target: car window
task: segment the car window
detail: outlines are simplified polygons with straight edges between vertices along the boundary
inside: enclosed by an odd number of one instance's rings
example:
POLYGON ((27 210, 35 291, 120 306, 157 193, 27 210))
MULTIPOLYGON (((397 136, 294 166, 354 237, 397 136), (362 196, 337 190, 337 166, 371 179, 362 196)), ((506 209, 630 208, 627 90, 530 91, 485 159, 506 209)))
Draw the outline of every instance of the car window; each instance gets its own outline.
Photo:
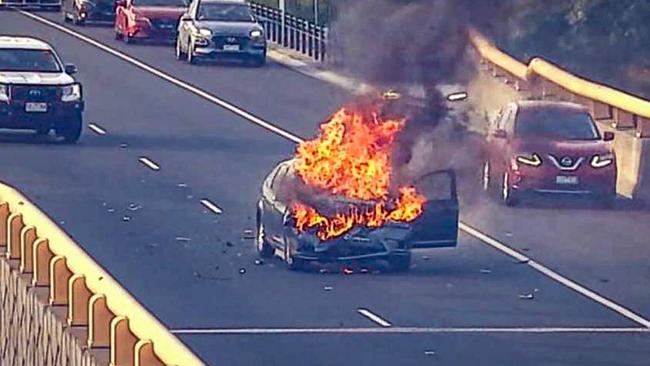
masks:
POLYGON ((418 181, 416 185, 419 192, 424 195, 428 201, 443 200, 450 200, 455 198, 455 182, 452 174, 446 171, 442 171, 438 172, 435 172, 425 176, 418 181))
POLYGON ((0 71, 14 71, 51 72, 61 72, 62 70, 61 65, 52 51, 48 50, 22 49, 0 49, 0 71))
POLYGON ((253 22, 254 20, 250 7, 245 4, 229 4, 205 3, 200 5, 197 16, 197 20, 208 21, 222 21, 245 22, 253 22))
POLYGON ((515 135, 525 137, 539 137, 566 140, 596 140, 600 139, 600 135, 596 126, 591 117, 587 112, 570 110, 559 108, 529 108, 521 110, 518 116, 515 128, 515 135))

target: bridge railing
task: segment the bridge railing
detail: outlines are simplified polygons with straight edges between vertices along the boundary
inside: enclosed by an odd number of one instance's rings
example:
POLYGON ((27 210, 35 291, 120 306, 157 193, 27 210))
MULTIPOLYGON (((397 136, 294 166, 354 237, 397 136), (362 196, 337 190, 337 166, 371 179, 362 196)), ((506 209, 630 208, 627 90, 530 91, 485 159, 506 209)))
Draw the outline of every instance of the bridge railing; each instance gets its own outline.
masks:
POLYGON ((69 329, 74 329, 82 335, 83 348, 109 350, 110 365, 153 365, 176 365, 180 366, 205 365, 202 361, 196 356, 93 259, 46 215, 17 190, 0 183, 0 252, 4 253, 3 265, 2 288, 15 290, 17 282, 10 279, 22 278, 30 282, 30 291, 2 291, 3 321, 0 343, 3 350, 0 356, 0 364, 17 364, 11 355, 22 353, 28 364, 40 365, 67 364, 73 366, 95 364, 88 361, 75 358, 45 362, 45 358, 64 357, 68 352, 61 353, 61 344, 53 344, 54 350, 42 348, 39 342, 45 330, 47 339, 70 337, 69 329), (42 312, 33 311, 41 308, 26 296, 40 292, 44 293, 50 308, 57 308, 67 320, 68 327, 53 327, 51 314, 36 319, 42 312), (27 322, 43 325, 38 329, 30 329, 21 322, 27 322), (6 262, 12 267, 11 272, 17 272, 19 276, 8 276, 6 262), (17 316, 7 319, 10 307, 17 316), (24 336, 18 337, 15 332, 20 332, 24 336), (48 331, 57 333, 47 335, 48 331))
POLYGON ((532 59, 527 66, 500 50, 478 32, 472 31, 470 35, 471 41, 480 58, 480 62, 484 68, 490 70, 493 76, 498 77, 518 90, 526 90, 528 94, 541 98, 556 98, 573 101, 589 107, 594 118, 600 120, 612 120, 612 126, 618 130, 627 129, 634 129, 636 137, 641 138, 650 137, 650 101, 635 96, 605 85, 599 84, 574 75, 559 67, 539 57, 532 59))
POLYGON ((327 57, 327 49, 328 29, 301 18, 291 15, 278 9, 252 2, 251 8, 260 21, 265 30, 267 40, 286 48, 291 49, 312 58, 317 61, 325 61, 327 57))

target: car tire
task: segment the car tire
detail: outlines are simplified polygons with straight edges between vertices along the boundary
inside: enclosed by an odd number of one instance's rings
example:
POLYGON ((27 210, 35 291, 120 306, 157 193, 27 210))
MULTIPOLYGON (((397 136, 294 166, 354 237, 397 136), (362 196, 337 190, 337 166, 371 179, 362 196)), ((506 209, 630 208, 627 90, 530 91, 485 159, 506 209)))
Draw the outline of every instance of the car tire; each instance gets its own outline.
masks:
POLYGON ((483 191, 488 192, 492 191, 491 190, 491 170, 490 166, 489 161, 485 160, 483 167, 482 178, 482 185, 483 191))
POLYGON ((283 258, 286 265, 289 270, 293 271, 297 271, 303 269, 306 265, 305 261, 294 257, 293 254, 293 246, 286 232, 283 239, 284 245, 284 249, 283 258))
POLYGON ((399 255, 393 256, 388 259, 390 271, 398 273, 410 270, 412 257, 411 253, 408 253, 408 255, 399 255))
POLYGON ((253 66, 258 68, 263 67, 266 65, 267 60, 266 55, 262 55, 264 56, 260 56, 254 57, 253 62, 253 66))
POLYGON ((183 56, 185 56, 182 51, 180 38, 176 40, 175 54, 176 58, 178 61, 182 61, 183 60, 183 56))
POLYGON ((84 20, 79 17, 79 14, 77 10, 75 10, 73 14, 72 20, 72 24, 76 26, 83 26, 85 22, 84 20))
POLYGON ((68 120, 64 121, 58 126, 55 127, 55 131, 56 135, 62 138, 62 142, 66 144, 72 144, 77 143, 81 135, 83 123, 83 119, 80 113, 79 113, 74 116, 68 120))
POLYGON ((191 40, 188 40, 186 54, 186 59, 187 63, 194 65, 196 65, 198 62, 198 58, 194 55, 193 48, 194 48, 191 43, 191 40))
POLYGON ((121 34, 117 26, 115 28, 115 40, 122 40, 123 36, 122 32, 121 34))
POLYGON ((257 230, 255 240, 256 250, 259 256, 263 258, 269 258, 273 257, 275 251, 272 245, 270 245, 266 239, 265 234, 262 213, 258 213, 258 217, 257 230))
POLYGON ((134 39, 127 34, 122 34, 122 41, 126 44, 130 44, 134 43, 134 39))
POLYGON ((510 187, 509 180, 509 174, 507 170, 502 176, 501 193, 501 200, 504 205, 509 207, 516 206, 519 202, 516 192, 510 187))

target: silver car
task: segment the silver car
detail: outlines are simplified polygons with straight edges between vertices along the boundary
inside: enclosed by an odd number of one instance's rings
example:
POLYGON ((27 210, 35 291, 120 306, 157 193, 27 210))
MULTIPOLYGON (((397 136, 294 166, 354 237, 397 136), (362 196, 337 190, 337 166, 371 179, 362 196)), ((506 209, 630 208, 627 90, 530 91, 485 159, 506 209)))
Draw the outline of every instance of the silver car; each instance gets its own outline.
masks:
POLYGON ((176 45, 176 57, 180 60, 185 60, 190 63, 194 63, 202 59, 225 59, 234 58, 251 60, 257 67, 266 64, 266 55, 267 45, 263 27, 259 24, 247 2, 240 0, 194 0, 189 7, 187 13, 182 16, 180 20, 176 45))

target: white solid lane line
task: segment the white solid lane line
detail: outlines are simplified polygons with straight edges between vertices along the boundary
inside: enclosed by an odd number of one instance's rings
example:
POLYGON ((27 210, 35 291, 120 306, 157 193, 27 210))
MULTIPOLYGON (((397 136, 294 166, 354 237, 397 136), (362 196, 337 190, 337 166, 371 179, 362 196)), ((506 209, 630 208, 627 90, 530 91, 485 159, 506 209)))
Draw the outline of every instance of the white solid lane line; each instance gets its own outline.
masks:
POLYGON ((510 247, 479 231, 461 222, 460 227, 461 230, 500 251, 531 267, 552 279, 590 299, 608 308, 633 321, 647 328, 650 328, 650 321, 628 309, 581 285, 567 278, 525 255, 518 252, 510 247))
MULTIPOLYGON (((238 115, 243 118, 293 142, 300 143, 303 139, 295 135, 245 111, 244 110, 172 76, 150 66, 134 58, 81 34, 42 17, 18 9, 21 14, 74 37, 136 66, 171 83, 238 115)), ((529 266, 556 281, 629 319, 650 329, 650 320, 644 318, 628 309, 569 279, 552 270, 538 262, 533 261, 528 257, 501 243, 461 221, 460 229, 470 235, 512 257, 521 261, 528 261, 529 266)))
POLYGON ((87 125, 92 131, 99 135, 104 135, 107 133, 105 129, 104 129, 98 125, 93 123, 91 123, 87 125))
POLYGON ((171 333, 178 335, 252 335, 275 334, 370 334, 374 333, 389 334, 424 334, 447 333, 507 333, 530 334, 554 334, 571 333, 575 334, 586 333, 643 333, 650 333, 650 329, 646 328, 591 327, 449 327, 445 328, 427 327, 373 327, 369 328, 214 328, 210 329, 204 328, 172 329, 171 333))
POLYGON ((301 142, 303 139, 298 138, 292 134, 228 102, 189 84, 130 56, 114 49, 89 37, 60 25, 38 15, 17 9, 17 11, 26 16, 49 26, 96 47, 110 54, 142 69, 156 76, 209 101, 239 116, 272 132, 278 135, 294 142, 301 142))
POLYGON ((358 308, 358 313, 362 315, 381 326, 382 327, 390 327, 393 325, 392 324, 376 314, 375 314, 369 310, 364 308, 358 308))
POLYGON ((211 211, 216 214, 222 214, 223 212, 221 208, 220 208, 209 200, 207 199, 203 199, 199 202, 201 202, 201 204, 211 211))
POLYGON ((151 170, 158 171, 160 170, 160 166, 156 163, 150 159, 146 157, 140 157, 139 160, 140 162, 151 169, 151 170))

